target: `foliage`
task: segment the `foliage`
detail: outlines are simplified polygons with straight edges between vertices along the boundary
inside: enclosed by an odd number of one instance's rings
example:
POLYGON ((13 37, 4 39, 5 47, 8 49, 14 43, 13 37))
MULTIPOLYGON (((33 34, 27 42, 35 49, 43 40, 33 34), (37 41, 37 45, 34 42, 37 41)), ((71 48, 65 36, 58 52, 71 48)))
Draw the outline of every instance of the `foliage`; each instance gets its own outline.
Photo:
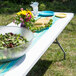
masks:
MULTIPOLYGON (((50 1, 48 0, 49 1, 45 0, 41 1, 42 0, 38 0, 39 4, 39 9, 40 11, 45 10, 59 11, 68 12, 76 12, 76 0, 68 0, 64 2, 63 2, 60 0, 61 1, 57 0, 50 1), (48 8, 48 9, 47 10, 47 8, 48 8)), ((24 2, 22 3, 23 2, 20 3, 12 2, 12 0, 8 1, 10 0, 3 0, 5 1, 0 1, 0 13, 12 13, 17 12, 21 9, 19 8, 24 8, 26 11, 26 8, 30 10, 32 10, 32 7, 30 7, 30 3, 34 0, 30 0, 32 1, 28 0, 27 0, 24 2), (26 1, 28 1, 30 2, 26 3, 26 1)), ((24 0, 20 0, 22 1, 24 0)), ((16 1, 17 0, 15 0, 15 1, 16 1)))
MULTIPOLYGON (((40 2, 41 0, 5 0, 3 1, 7 1, 20 4, 28 4, 32 2, 36 2, 34 1, 40 2)), ((49 1, 54 1, 52 0, 47 0, 49 1)), ((44 1, 46 1, 46 0, 42 0, 44 1)))

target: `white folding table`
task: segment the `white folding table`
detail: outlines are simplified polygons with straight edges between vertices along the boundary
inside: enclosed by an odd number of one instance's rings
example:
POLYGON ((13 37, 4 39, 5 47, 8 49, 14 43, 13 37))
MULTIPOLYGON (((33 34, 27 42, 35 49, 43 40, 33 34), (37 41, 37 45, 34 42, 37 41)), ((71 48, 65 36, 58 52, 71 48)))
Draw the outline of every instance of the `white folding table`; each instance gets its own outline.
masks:
MULTIPOLYGON (((66 12, 67 16, 66 18, 61 18, 56 21, 52 26, 52 27, 49 28, 46 33, 42 36, 41 37, 38 41, 37 39, 37 41, 33 47, 31 48, 29 47, 27 52, 26 55, 25 55, 14 65, 12 69, 5 73, 4 76, 26 76, 27 74, 36 63, 40 58, 46 51, 48 48, 54 41, 63 30, 71 20, 73 18, 74 14, 72 13, 67 13, 66 12)), ((7 24, 9 25, 7 26, 14 25, 14 23, 9 23, 11 24, 7 24)), ((55 13, 57 13, 56 11, 55 13)))

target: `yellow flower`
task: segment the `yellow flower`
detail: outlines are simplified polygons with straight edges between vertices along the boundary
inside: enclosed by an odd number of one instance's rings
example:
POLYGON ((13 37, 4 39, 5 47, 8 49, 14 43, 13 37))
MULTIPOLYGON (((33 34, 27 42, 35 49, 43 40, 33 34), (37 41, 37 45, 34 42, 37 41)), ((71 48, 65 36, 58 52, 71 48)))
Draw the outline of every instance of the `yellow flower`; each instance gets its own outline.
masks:
POLYGON ((29 15, 33 16, 33 15, 31 11, 27 11, 29 15))
POLYGON ((28 13, 28 14, 32 15, 31 11, 27 11, 28 13))
POLYGON ((21 15, 21 11, 17 13, 17 15, 21 15))
POLYGON ((17 15, 26 15, 27 13, 27 11, 23 10, 19 12, 18 11, 17 15))
POLYGON ((21 12, 22 15, 26 15, 27 13, 27 11, 23 10, 21 12))

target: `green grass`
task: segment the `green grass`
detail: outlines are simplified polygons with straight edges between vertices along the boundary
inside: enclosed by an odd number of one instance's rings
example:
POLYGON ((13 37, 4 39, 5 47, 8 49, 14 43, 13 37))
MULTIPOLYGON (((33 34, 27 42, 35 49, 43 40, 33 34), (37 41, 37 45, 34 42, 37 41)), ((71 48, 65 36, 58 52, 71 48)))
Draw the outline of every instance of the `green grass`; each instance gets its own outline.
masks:
POLYGON ((14 13, 12 14, 0 14, 0 25, 6 25, 12 22, 14 17, 16 14, 14 13))
MULTIPOLYGON (((51 45, 45 53, 40 59, 37 63, 28 74, 27 76, 76 76, 76 13, 74 17, 71 21, 59 36, 58 39, 61 44, 66 52, 66 60, 62 60, 63 58, 63 53, 59 47, 57 46, 59 45, 53 44, 51 45)), ((28 8, 31 10, 31 6, 30 8, 29 5, 23 5, 17 4, 15 7, 13 3, 11 3, 11 6, 8 2, 3 5, 2 6, 0 10, 0 25, 6 25, 13 21, 13 17, 14 17, 17 11, 19 11, 19 10, 21 7, 28 8), (6 4, 6 8, 2 8, 5 6, 6 4)), ((62 4, 62 2, 58 3, 60 2, 47 2, 41 1, 39 6, 39 10, 48 10, 58 11, 75 12, 76 10, 75 6, 76 6, 74 3, 76 3, 76 1, 74 0, 72 1, 69 3, 70 2, 66 2, 62 4), (48 6, 48 9, 47 8, 48 6)))

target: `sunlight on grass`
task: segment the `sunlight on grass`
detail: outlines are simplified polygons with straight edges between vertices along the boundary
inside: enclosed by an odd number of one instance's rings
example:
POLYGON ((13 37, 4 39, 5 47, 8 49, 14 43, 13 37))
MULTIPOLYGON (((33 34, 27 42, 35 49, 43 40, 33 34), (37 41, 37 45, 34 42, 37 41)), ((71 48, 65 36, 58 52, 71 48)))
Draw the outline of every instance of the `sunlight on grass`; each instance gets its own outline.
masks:
POLYGON ((15 13, 13 14, 0 14, 0 25, 6 25, 12 22, 15 15, 15 13))

